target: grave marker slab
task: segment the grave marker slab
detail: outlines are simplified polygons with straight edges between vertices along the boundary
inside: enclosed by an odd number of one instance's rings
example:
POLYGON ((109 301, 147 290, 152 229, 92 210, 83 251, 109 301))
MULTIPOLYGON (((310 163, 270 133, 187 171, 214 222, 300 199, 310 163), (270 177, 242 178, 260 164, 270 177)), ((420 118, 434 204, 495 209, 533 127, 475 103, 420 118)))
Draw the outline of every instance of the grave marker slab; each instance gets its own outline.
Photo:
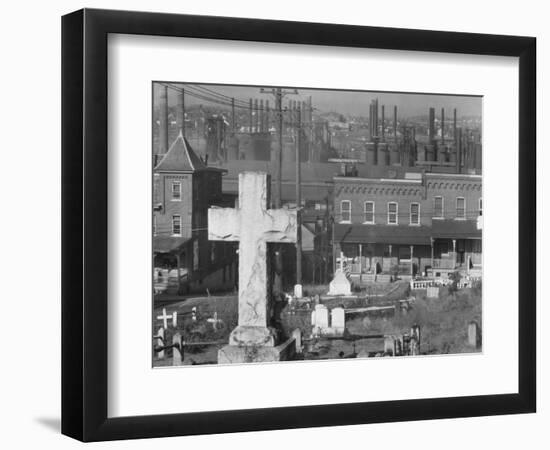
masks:
POLYGON ((478 348, 480 340, 480 336, 479 335, 480 333, 478 324, 474 321, 473 321, 469 323, 468 328, 468 344, 469 346, 474 348, 478 348))
POLYGON ((332 295, 336 296, 343 295, 347 296, 351 295, 351 284, 344 272, 339 268, 335 273, 334 279, 330 282, 328 295, 332 295))
POLYGON ((338 307, 331 310, 331 326, 333 333, 338 334, 343 334, 345 330, 345 312, 343 308, 338 307))

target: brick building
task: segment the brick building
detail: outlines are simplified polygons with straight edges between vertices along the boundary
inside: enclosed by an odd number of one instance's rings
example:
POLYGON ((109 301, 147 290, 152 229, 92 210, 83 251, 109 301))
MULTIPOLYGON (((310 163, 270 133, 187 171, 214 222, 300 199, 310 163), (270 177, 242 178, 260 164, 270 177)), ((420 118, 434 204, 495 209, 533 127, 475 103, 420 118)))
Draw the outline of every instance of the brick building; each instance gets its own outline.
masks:
POLYGON ((363 178, 355 176, 334 176, 334 208, 335 214, 334 237, 334 254, 344 256, 352 277, 359 281, 370 278, 366 274, 399 274, 401 278, 424 273, 434 276, 446 276, 449 272, 457 270, 466 273, 481 272, 482 255, 481 240, 482 190, 481 175, 408 172, 393 171, 393 178, 363 178))
POLYGON ((233 198, 222 195, 222 176, 225 170, 209 166, 196 155, 181 132, 154 169, 153 220, 153 247, 156 284, 163 283, 170 286, 173 291, 182 292, 210 289, 233 288, 235 279, 236 255, 233 244, 210 242, 208 238, 208 208, 214 205, 223 206, 233 206, 233 198))

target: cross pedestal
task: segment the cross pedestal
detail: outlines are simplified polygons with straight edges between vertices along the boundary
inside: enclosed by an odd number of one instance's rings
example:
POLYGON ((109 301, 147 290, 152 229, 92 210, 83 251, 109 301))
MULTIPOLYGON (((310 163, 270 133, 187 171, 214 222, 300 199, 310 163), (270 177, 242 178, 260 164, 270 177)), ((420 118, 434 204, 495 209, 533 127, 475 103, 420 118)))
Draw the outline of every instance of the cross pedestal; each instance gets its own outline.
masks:
POLYGON ((275 334, 268 326, 270 309, 268 300, 270 296, 268 278, 267 243, 296 243, 297 227, 296 212, 283 209, 267 209, 270 202, 270 180, 267 174, 259 172, 244 172, 239 174, 239 208, 210 208, 208 212, 208 234, 210 240, 239 242, 239 281, 238 304, 238 326, 230 333, 229 345, 219 350, 218 363, 270 361, 279 360, 276 350, 275 334))

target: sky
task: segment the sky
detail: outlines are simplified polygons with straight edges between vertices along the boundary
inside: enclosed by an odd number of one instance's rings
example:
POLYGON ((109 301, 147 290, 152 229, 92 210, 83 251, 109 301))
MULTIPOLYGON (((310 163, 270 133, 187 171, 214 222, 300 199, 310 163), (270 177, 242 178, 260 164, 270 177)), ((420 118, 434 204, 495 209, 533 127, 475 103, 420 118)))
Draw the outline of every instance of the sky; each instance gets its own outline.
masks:
MULTIPOLYGON (((361 115, 367 117, 369 113, 369 105, 372 99, 378 98, 380 107, 385 104, 387 118, 393 115, 393 106, 398 105, 398 118, 422 115, 427 115, 429 107, 436 107, 436 118, 440 115, 441 108, 445 108, 446 117, 451 117, 453 108, 457 108, 457 116, 482 116, 482 97, 449 95, 384 92, 298 89, 299 95, 287 95, 282 104, 291 99, 296 100, 306 100, 308 96, 312 96, 312 105, 320 112, 334 111, 342 114, 361 115)), ((261 87, 196 84, 187 85, 196 92, 202 92, 211 97, 211 92, 235 98, 248 103, 249 98, 270 100, 270 107, 274 105, 273 96, 259 93, 261 87)), ((195 98, 190 95, 186 95, 185 100, 186 105, 211 104, 207 101, 195 98)), ((169 106, 176 105, 177 91, 169 88, 169 106)), ((154 87, 155 104, 157 104, 160 88, 159 84, 154 87)), ((169 83, 175 86, 186 86, 183 84, 169 83)))

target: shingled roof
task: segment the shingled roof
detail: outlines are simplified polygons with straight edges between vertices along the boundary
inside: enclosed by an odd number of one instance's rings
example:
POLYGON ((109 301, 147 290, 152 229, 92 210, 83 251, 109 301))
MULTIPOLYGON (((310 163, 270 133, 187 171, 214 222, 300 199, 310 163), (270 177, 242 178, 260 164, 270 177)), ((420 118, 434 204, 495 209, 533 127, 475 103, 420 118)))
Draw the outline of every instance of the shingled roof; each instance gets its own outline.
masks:
POLYGON ((207 166, 195 153, 188 142, 180 132, 177 138, 172 144, 167 152, 155 168, 154 171, 165 172, 193 172, 210 170, 213 171, 220 171, 220 169, 207 166))

